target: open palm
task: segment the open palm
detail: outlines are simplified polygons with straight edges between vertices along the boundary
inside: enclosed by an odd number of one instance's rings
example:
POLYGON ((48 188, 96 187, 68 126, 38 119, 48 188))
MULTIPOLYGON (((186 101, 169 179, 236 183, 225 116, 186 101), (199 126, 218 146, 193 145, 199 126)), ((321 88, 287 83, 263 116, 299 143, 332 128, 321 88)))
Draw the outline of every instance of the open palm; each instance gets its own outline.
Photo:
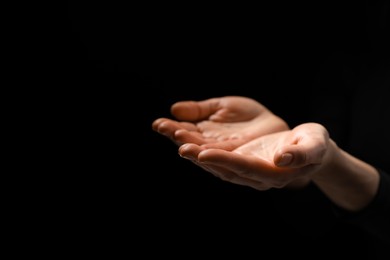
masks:
POLYGON ((186 143, 193 143, 199 145, 203 145, 207 148, 217 148, 230 151, 260 136, 289 129, 288 125, 279 117, 274 114, 260 103, 250 98, 238 96, 224 96, 226 97, 213 98, 201 101, 181 101, 172 105, 171 111, 176 120, 165 118, 156 119, 151 126, 155 131, 169 138, 178 145, 186 143))
POLYGON ((232 151, 228 151, 221 149, 206 148, 195 144, 184 144, 178 149, 181 156, 189 159, 199 166, 224 180, 234 183, 249 186, 259 190, 265 190, 271 188, 281 188, 293 182, 298 183, 306 182, 308 176, 318 171, 325 162, 328 149, 329 138, 327 130, 321 125, 314 123, 307 123, 298 126, 290 130, 264 135, 244 144, 232 151))

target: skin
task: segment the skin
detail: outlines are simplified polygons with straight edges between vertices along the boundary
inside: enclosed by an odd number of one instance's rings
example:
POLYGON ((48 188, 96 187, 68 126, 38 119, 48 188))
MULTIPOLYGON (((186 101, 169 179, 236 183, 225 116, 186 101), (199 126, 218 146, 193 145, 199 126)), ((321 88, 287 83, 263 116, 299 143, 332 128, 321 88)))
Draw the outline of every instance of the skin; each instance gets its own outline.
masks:
POLYGON ((247 142, 263 135, 275 132, 290 129, 285 121, 275 115, 264 106, 252 99, 244 97, 230 96, 221 98, 213 98, 206 100, 197 102, 193 101, 183 101, 173 104, 170 111, 176 120, 165 118, 159 118, 153 122, 152 127, 154 130, 170 139, 178 145, 186 143, 192 143, 200 145, 206 145, 210 148, 218 148, 230 151, 247 142))
POLYGON ((305 123, 290 129, 284 121, 255 100, 249 98, 237 96, 227 96, 199 101, 181 101, 172 105, 171 111, 176 120, 165 118, 156 119, 152 124, 153 130, 167 137, 179 146, 179 155, 187 159, 220 179, 240 185, 248 186, 261 191, 273 188, 288 189, 300 189, 312 182, 332 201, 338 206, 349 211, 359 211, 366 207, 376 195, 379 184, 379 175, 374 167, 342 150, 337 145, 330 137, 325 127, 316 123, 305 123))

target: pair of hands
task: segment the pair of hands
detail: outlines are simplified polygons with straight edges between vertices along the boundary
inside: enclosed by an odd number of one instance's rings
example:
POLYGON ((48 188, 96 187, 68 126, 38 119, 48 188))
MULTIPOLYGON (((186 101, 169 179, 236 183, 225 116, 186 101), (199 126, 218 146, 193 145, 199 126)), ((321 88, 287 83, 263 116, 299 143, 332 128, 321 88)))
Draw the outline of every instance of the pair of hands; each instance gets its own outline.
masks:
POLYGON ((281 119, 260 103, 250 98, 238 96, 227 96, 199 101, 181 101, 172 105, 171 112, 176 120, 165 118, 157 118, 152 125, 153 130, 167 137, 179 146, 179 154, 219 178, 236 184, 248 186, 258 190, 263 190, 286 187, 297 188, 303 187, 309 183, 311 176, 319 171, 329 159, 329 136, 327 131, 322 125, 315 123, 306 123, 290 129, 285 121, 281 119))

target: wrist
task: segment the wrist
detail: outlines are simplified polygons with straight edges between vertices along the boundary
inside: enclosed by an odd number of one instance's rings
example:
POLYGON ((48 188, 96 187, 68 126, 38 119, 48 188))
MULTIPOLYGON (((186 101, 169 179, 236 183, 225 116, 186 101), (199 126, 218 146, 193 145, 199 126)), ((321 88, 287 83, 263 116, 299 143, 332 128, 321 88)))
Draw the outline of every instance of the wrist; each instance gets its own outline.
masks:
POLYGON ((331 141, 328 151, 324 160, 324 164, 311 177, 311 179, 316 186, 332 201, 341 208, 351 211, 358 211, 366 207, 376 195, 379 184, 379 174, 374 167, 344 151, 337 146, 335 142, 331 141))
POLYGON ((338 146, 333 140, 329 139, 329 143, 327 151, 324 156, 323 162, 321 164, 316 171, 312 174, 311 175, 311 179, 314 183, 318 182, 325 181, 330 178, 329 177, 329 172, 334 172, 338 169, 343 166, 343 161, 342 159, 343 155, 342 151, 338 146))

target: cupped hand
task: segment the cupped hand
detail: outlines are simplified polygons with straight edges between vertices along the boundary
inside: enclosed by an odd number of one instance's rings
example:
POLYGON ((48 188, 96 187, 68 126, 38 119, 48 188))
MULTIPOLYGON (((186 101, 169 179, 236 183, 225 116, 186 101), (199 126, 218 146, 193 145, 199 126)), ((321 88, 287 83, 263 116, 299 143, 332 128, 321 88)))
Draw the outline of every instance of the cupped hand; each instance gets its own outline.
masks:
POLYGON ((232 151, 228 151, 221 149, 212 149, 189 143, 182 145, 179 149, 179 154, 183 157, 189 159, 199 166, 223 180, 237 184, 249 186, 258 190, 266 190, 272 188, 279 188, 286 187, 297 188, 305 186, 310 181, 310 177, 317 172, 329 162, 331 156, 331 152, 328 132, 322 125, 314 123, 307 123, 298 126, 291 130, 284 131, 265 135, 248 142, 232 151))
POLYGON ((153 130, 167 137, 179 146, 185 143, 191 143, 199 145, 204 145, 205 148, 216 148, 230 151, 260 136, 289 129, 287 123, 264 106, 258 102, 250 98, 239 96, 225 96, 199 101, 181 101, 172 105, 171 112, 176 120, 167 118, 160 118, 155 120, 152 125, 153 130))

